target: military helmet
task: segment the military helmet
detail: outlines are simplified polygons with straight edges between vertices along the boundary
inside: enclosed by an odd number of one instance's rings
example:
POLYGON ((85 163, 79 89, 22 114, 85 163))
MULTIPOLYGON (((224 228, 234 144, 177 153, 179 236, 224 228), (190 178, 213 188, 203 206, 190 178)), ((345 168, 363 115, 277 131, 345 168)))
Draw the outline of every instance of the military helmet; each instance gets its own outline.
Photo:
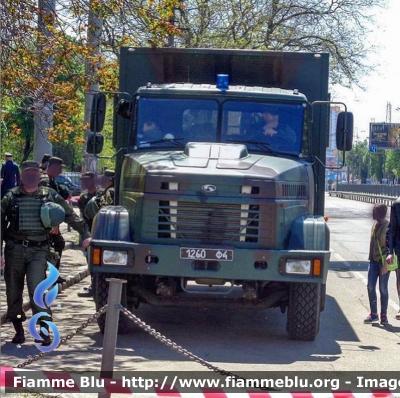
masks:
POLYGON ((84 212, 85 216, 89 219, 93 219, 98 212, 99 211, 99 207, 98 203, 97 198, 95 195, 94 197, 90 199, 86 206, 85 205, 84 212))
POLYGON ((41 220, 45 228, 50 228, 55 227, 64 222, 65 218, 65 212, 62 206, 56 203, 52 202, 47 202, 41 206, 40 214, 41 220))

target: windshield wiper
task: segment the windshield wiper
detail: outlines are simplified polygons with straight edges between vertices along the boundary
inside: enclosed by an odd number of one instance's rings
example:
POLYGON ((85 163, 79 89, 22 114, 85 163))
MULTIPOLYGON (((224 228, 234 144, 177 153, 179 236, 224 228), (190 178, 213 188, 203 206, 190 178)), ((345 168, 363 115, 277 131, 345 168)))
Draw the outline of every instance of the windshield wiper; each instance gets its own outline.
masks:
POLYGON ((140 147, 142 148, 148 145, 162 143, 170 143, 176 146, 181 146, 180 143, 174 141, 180 141, 186 139, 183 137, 179 137, 177 138, 165 138, 157 140, 151 141, 141 141, 140 143, 140 147))

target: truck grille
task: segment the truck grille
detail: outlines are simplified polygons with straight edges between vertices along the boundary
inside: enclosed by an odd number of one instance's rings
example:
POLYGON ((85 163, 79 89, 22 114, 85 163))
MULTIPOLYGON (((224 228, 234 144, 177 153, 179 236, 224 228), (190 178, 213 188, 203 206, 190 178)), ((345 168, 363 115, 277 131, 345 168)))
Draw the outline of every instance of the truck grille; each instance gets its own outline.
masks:
POLYGON ((159 201, 158 234, 158 238, 187 239, 191 239, 214 243, 225 242, 258 242, 259 228, 259 206, 250 204, 204 203, 196 203, 177 201, 159 201))
POLYGON ((304 184, 283 184, 282 187, 282 197, 302 198, 306 198, 307 196, 307 186, 304 184))

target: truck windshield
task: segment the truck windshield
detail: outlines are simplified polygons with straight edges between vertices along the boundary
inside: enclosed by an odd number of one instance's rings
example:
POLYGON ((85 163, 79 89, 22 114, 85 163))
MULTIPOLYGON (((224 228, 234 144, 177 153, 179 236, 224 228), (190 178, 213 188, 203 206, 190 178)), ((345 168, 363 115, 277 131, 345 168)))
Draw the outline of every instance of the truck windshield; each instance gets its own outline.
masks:
POLYGON ((265 144, 271 151, 299 155, 301 151, 304 124, 305 104, 262 103, 255 102, 227 101, 223 104, 222 123, 222 142, 243 142, 247 146, 249 150, 255 150, 265 144))
POLYGON ((138 101, 137 116, 137 133, 135 145, 138 149, 143 148, 165 148, 182 147, 188 142, 223 142, 227 143, 238 142, 245 144, 250 151, 258 151, 275 152, 299 155, 301 151, 306 104, 271 103, 234 100, 226 100, 222 104, 212 99, 170 98, 139 97, 138 101))
POLYGON ((183 146, 188 142, 193 141, 202 142, 217 142, 218 103, 213 100, 206 100, 167 98, 169 99, 152 98, 140 97, 138 103, 137 141, 136 145, 138 148, 153 147, 169 147, 178 145, 183 146))

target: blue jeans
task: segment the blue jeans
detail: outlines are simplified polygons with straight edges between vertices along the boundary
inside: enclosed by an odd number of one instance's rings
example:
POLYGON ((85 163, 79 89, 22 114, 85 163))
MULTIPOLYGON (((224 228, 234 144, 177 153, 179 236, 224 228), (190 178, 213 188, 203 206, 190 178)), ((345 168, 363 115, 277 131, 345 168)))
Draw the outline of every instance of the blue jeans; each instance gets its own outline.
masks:
POLYGON ((381 314, 387 314, 388 302, 389 298, 388 289, 388 283, 390 272, 388 272, 384 275, 381 275, 380 273, 382 266, 379 262, 370 261, 368 272, 368 283, 367 287, 371 313, 376 314, 378 313, 377 308, 377 300, 376 285, 379 278, 379 287, 381 303, 381 314))

